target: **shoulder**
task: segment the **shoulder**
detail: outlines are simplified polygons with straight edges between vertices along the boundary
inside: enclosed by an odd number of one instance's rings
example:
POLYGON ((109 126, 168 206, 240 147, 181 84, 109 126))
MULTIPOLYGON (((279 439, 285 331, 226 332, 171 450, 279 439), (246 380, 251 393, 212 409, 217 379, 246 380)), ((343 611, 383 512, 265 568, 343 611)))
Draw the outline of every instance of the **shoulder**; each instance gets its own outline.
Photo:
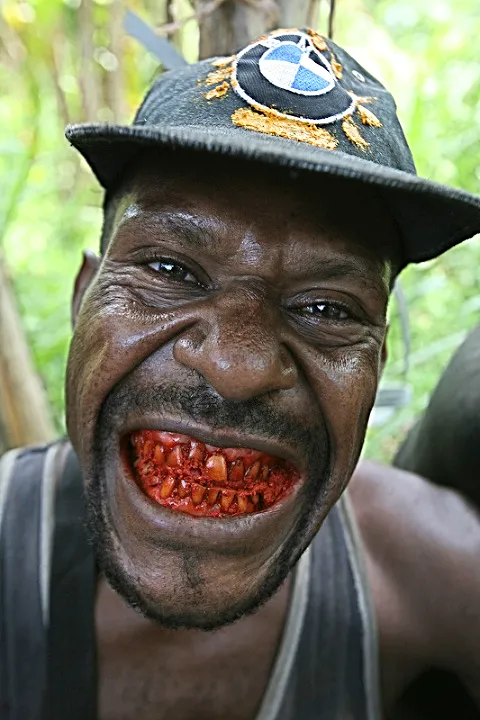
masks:
POLYGON ((351 496, 362 534, 366 540, 380 532, 391 550, 407 550, 414 547, 421 555, 433 547, 439 551, 450 549, 454 553, 473 557, 480 548, 480 515, 474 506, 464 497, 451 489, 439 487, 416 474, 372 461, 363 460, 359 464, 350 483, 351 496))
POLYGON ((460 675, 469 685, 480 684, 480 663, 478 649, 480 645, 480 517, 476 509, 462 496, 451 490, 437 487, 415 474, 369 461, 359 463, 351 483, 351 496, 355 513, 366 551, 367 563, 381 635, 392 636, 426 667, 430 664, 448 668, 460 675))
MULTIPOLYGON (((27 517, 35 515, 43 520, 52 518, 55 498, 60 487, 59 479, 62 475, 68 457, 71 452, 71 447, 67 439, 63 438, 47 444, 27 446, 9 450, 0 457, 0 521, 7 516, 19 514, 27 517), (37 512, 37 507, 41 507, 41 514, 37 512)), ((9 525, 15 527, 14 521, 9 521, 9 525)))

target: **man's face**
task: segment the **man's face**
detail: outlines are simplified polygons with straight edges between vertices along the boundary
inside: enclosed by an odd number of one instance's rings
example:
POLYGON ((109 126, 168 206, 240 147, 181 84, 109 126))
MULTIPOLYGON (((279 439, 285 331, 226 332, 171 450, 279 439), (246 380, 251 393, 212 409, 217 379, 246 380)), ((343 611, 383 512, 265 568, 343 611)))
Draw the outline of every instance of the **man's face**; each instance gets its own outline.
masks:
POLYGON ((279 587, 346 486, 358 459, 383 360, 386 309, 392 270, 389 258, 396 241, 395 225, 371 189, 321 176, 294 177, 278 170, 192 156, 189 162, 173 154, 167 171, 164 158, 154 156, 138 165, 118 205, 111 240, 81 305, 70 351, 67 380, 67 417, 69 433, 84 472, 90 529, 95 539, 97 555, 110 582, 132 604, 166 625, 215 628, 255 609, 279 587))

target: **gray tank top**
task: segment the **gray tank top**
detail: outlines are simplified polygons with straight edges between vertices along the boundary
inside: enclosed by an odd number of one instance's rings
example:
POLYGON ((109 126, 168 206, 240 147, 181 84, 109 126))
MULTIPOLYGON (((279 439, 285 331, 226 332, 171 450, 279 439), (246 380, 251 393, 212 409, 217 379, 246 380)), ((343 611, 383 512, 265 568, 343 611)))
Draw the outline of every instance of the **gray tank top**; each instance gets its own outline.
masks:
POLYGON ((288 616, 268 687, 256 720, 380 720, 380 708, 376 628, 363 561, 363 551, 348 497, 343 497, 331 511, 311 545, 301 558, 296 570, 288 616))
MULTIPOLYGON (((92 720, 96 717, 96 672, 94 610, 96 568, 94 558, 84 530, 83 486, 78 460, 66 441, 49 446, 10 452, 0 460, 0 640, 0 717, 7 720, 92 720), (28 666, 29 692, 25 694, 25 670, 28 666)), ((255 720, 380 720, 376 631, 363 562, 363 551, 346 495, 334 507, 295 570, 286 624, 269 683, 255 720)))

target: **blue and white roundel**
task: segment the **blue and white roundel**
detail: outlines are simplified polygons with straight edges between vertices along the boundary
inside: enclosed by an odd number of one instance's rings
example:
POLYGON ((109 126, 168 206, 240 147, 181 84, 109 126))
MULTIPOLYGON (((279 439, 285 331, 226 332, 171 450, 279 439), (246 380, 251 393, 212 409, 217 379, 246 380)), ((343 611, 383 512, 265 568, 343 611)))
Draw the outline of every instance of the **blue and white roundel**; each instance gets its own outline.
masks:
POLYGON ((235 60, 232 86, 238 95, 257 110, 271 112, 281 116, 315 124, 329 124, 352 113, 354 106, 354 99, 340 84, 336 78, 326 56, 315 47, 307 33, 298 30, 276 32, 248 46, 238 53, 235 60))
POLYGON ((306 50, 299 45, 291 42, 281 42, 278 46, 271 48, 260 58, 259 67, 261 74, 274 85, 285 90, 304 95, 318 95, 326 93, 334 87, 335 82, 331 72, 325 67, 314 61, 306 50))

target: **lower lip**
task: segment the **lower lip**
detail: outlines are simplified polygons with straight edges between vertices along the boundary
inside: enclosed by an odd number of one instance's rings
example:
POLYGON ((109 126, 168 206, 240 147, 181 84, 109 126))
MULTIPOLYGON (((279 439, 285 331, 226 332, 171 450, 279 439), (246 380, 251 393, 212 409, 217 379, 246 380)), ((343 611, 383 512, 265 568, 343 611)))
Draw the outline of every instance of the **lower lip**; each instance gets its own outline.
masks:
POLYGON ((213 447, 193 438, 178 434, 158 431, 142 431, 131 435, 122 441, 122 455, 130 475, 143 493, 156 504, 175 512, 197 517, 214 518, 263 514, 281 504, 300 482, 300 475, 290 463, 256 451, 247 449, 213 447))

